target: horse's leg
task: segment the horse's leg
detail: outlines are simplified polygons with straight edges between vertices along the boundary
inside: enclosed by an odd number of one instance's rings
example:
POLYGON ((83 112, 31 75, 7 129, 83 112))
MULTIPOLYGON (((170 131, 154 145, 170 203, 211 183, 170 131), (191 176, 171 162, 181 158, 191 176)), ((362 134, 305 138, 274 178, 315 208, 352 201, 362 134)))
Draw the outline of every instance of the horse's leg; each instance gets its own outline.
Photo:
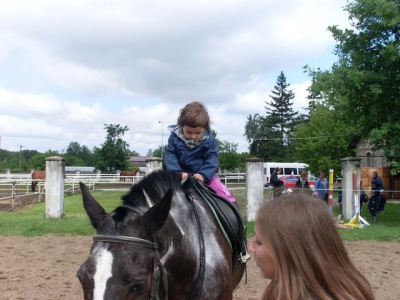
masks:
POLYGON ((32 181, 31 188, 32 192, 35 192, 35 190, 37 182, 33 180, 32 181))

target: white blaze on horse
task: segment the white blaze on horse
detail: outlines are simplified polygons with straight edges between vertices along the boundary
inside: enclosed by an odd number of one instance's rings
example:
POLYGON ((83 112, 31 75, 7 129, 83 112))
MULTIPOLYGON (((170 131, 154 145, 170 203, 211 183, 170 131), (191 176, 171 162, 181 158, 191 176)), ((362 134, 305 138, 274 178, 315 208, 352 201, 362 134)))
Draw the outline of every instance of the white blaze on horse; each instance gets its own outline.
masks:
MULTIPOLYGON (((233 291, 243 276, 245 264, 239 261, 242 252, 235 243, 230 243, 217 223, 209 204, 198 197, 206 192, 198 190, 194 181, 190 179, 181 184, 180 174, 166 171, 152 173, 133 186, 128 194, 122 197, 122 204, 108 214, 94 198, 85 185, 81 183, 84 206, 92 224, 97 231, 90 255, 80 267, 77 274, 82 286, 85 299, 103 300, 108 299, 220 299, 232 299, 233 291)), ((242 237, 237 240, 237 244, 243 242, 242 237)), ((226 201, 231 205, 236 215, 238 210, 226 201)), ((244 225, 239 222, 239 227, 244 225)))

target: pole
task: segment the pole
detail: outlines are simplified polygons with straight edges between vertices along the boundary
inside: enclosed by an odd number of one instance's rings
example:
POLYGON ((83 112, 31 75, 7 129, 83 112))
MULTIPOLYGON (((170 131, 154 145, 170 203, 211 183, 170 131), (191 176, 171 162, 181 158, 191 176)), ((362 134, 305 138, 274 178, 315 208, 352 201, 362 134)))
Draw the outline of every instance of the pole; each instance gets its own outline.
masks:
POLYGON ((355 169, 353 172, 353 191, 354 203, 355 213, 358 214, 360 213, 359 208, 359 199, 358 194, 359 190, 357 182, 357 173, 355 169))
POLYGON ((162 129, 162 137, 161 152, 161 158, 163 158, 163 152, 164 148, 163 141, 163 122, 161 121, 158 122, 161 123, 162 129))
POLYGON ((330 169, 329 172, 329 199, 328 197, 329 210, 332 216, 333 210, 333 174, 334 170, 332 169, 330 169))
POLYGON ((22 145, 20 145, 20 151, 19 164, 19 169, 21 169, 21 155, 22 145))

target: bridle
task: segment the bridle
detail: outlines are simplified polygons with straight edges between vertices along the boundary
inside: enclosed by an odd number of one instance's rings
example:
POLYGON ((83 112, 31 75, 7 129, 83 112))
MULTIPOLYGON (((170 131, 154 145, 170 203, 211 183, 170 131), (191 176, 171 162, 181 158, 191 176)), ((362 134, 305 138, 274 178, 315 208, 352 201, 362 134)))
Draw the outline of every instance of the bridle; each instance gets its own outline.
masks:
MULTIPOLYGON (((150 300, 159 300, 159 297, 160 275, 163 274, 163 280, 165 292, 165 299, 168 300, 168 284, 166 278, 165 272, 161 272, 163 267, 159 258, 159 253, 157 244, 153 235, 154 242, 148 240, 135 237, 106 235, 97 234, 93 238, 94 243, 95 242, 120 243, 127 244, 149 248, 154 250, 153 270, 152 277, 152 284, 151 289, 150 300)), ((132 210, 140 215, 135 209, 129 206, 121 205, 124 207, 128 208, 132 210)))
MULTIPOLYGON (((166 277, 166 272, 161 272, 163 267, 159 258, 159 253, 157 244, 153 235, 154 242, 140 238, 125 236, 102 235, 98 234, 93 237, 94 242, 98 242, 121 243, 128 244, 150 248, 155 251, 154 256, 151 293, 150 300, 160 300, 159 295, 160 275, 162 275, 165 293, 165 299, 168 300, 168 283, 166 277)), ((186 193, 185 195, 192 207, 198 228, 199 234, 198 236, 199 240, 199 259, 200 257, 198 273, 189 297, 188 300, 193 300, 194 298, 201 299, 201 292, 203 284, 205 272, 205 249, 204 238, 200 223, 199 216, 194 203, 194 193, 186 193)), ((139 215, 143 215, 130 206, 122 205, 120 206, 132 210, 139 215)))

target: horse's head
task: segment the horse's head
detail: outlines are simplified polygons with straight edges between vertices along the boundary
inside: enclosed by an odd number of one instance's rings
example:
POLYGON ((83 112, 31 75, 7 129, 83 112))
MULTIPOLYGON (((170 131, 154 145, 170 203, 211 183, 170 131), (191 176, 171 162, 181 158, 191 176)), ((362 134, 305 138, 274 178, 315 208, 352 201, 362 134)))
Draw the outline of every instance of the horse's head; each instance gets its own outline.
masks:
POLYGON ((97 231, 89 258, 80 266, 77 274, 84 292, 84 299, 102 300, 107 299, 148 299, 158 292, 158 284, 163 284, 152 278, 160 274, 158 245, 154 239, 155 233, 163 227, 168 217, 172 199, 172 189, 168 190, 160 201, 148 208, 143 206, 135 207, 124 205, 118 207, 110 213, 106 213, 102 207, 92 196, 85 185, 80 183, 85 209, 93 226, 97 231))

